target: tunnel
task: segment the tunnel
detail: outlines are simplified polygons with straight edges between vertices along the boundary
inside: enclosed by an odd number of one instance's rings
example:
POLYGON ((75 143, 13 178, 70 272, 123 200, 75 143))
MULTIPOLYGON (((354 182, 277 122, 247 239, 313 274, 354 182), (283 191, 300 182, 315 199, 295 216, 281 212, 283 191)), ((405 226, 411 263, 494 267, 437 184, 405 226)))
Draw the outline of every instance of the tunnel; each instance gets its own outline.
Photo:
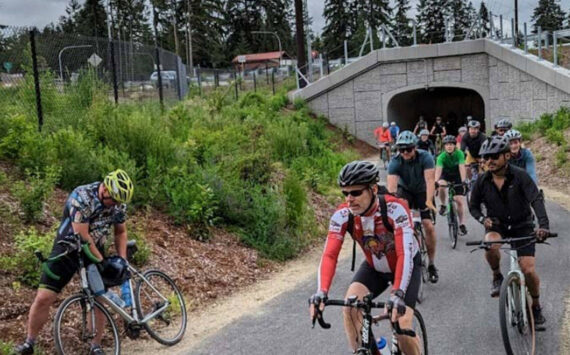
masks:
POLYGON ((470 89, 450 87, 430 87, 403 92, 396 95, 389 101, 387 111, 389 122, 396 121, 401 130, 413 130, 421 114, 428 123, 431 130, 437 116, 441 116, 448 133, 456 135, 459 127, 465 123, 465 117, 469 115, 481 122, 482 131, 485 131, 485 110, 483 98, 475 91, 470 89))

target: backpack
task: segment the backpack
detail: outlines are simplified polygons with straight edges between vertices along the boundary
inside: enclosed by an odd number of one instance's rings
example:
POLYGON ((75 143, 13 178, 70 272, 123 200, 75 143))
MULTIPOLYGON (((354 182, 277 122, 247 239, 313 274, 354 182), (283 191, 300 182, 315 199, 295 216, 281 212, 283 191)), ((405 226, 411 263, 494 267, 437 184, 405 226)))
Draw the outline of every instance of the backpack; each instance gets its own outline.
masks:
MULTIPOLYGON (((393 195, 388 192, 385 186, 378 185, 378 193, 379 205, 383 224, 388 231, 392 234, 394 233, 393 226, 389 223, 387 215, 387 205, 385 197, 386 194, 393 195)), ((347 230, 345 230, 353 236, 354 229, 354 215, 351 213, 349 213, 348 219, 347 230)), ((351 261, 351 271, 354 271, 355 264, 356 250, 356 242, 353 237, 352 263, 351 261)))

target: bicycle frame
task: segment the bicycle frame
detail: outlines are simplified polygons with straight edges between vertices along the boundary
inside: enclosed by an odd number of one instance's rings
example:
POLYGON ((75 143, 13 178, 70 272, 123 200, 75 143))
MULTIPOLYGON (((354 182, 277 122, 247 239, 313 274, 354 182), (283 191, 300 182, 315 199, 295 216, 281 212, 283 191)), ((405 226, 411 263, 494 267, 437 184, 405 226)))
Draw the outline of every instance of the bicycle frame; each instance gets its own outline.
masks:
MULTIPOLYGON (((509 275, 516 274, 521 281, 520 286, 520 295, 521 308, 523 315, 523 321, 525 326, 527 326, 529 322, 528 317, 526 303, 527 302, 526 295, 527 295, 526 288, 526 283, 525 279, 524 274, 521 270, 518 261, 518 254, 516 250, 511 249, 504 252, 510 257, 510 269, 507 275, 507 280, 509 275)), ((508 288, 508 298, 509 302, 514 302, 514 298, 512 292, 510 288, 508 288)), ((510 309, 514 309, 514 305, 512 303, 510 309)))

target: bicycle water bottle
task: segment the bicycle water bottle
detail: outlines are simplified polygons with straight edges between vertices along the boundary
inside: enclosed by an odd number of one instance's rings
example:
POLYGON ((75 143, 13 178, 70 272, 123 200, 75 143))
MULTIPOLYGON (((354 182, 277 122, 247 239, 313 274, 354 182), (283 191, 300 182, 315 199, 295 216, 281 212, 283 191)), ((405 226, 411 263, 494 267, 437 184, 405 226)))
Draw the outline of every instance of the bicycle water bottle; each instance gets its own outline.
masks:
POLYGON ((87 266, 87 277, 89 285, 91 290, 95 296, 100 296, 105 292, 105 288, 100 274, 95 264, 91 264, 87 266))
POLYGON ((387 345, 387 341, 384 337, 380 337, 377 342, 377 346, 379 351, 381 355, 391 355, 391 351, 389 349, 387 345))
POLYGON ((125 307, 130 307, 132 306, 131 293, 130 283, 127 279, 121 286, 121 297, 125 304, 125 307))
POLYGON ((108 290, 105 294, 111 301, 121 308, 124 308, 125 306, 125 302, 114 292, 110 290, 108 290))

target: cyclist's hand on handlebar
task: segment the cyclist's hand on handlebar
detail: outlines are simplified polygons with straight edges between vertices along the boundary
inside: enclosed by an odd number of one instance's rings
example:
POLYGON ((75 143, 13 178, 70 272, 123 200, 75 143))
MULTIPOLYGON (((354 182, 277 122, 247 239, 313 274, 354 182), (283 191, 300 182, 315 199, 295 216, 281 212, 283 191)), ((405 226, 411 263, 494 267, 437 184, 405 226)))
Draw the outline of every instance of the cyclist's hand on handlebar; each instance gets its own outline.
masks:
POLYGON ((391 321, 396 322, 399 318, 405 314, 406 310, 406 305, 404 301, 404 293, 400 290, 396 290, 391 293, 390 298, 388 302, 386 302, 386 308, 387 312, 391 312, 391 321))
POLYGON ((318 306, 318 311, 320 311, 321 312, 324 310, 325 306, 324 302, 328 299, 326 292, 322 291, 320 291, 312 295, 309 299, 309 310, 311 319, 313 322, 316 318, 318 313, 316 309, 314 308, 318 306))
POLYGON ((546 229, 540 228, 536 230, 536 237, 539 242, 543 242, 550 234, 550 231, 546 229))
POLYGON ((493 225, 494 224, 492 219, 488 217, 485 218, 483 223, 486 229, 490 229, 493 225))
POLYGON ((427 200, 425 204, 427 208, 432 210, 432 211, 436 212, 437 210, 432 201, 431 200, 427 200))

